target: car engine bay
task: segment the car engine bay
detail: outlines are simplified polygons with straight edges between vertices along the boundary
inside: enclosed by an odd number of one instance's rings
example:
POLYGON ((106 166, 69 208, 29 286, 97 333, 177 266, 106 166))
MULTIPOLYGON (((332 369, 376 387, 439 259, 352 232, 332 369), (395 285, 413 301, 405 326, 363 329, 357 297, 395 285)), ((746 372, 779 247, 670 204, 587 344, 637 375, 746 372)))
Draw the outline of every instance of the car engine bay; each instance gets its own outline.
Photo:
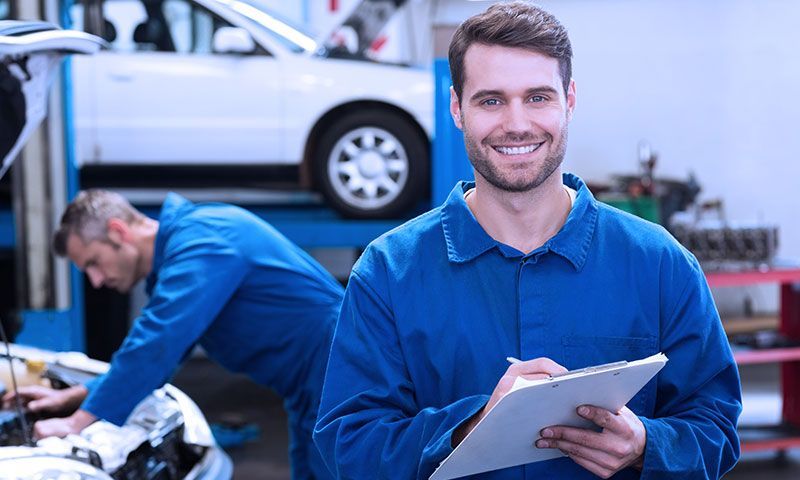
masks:
MULTIPOLYGON (((17 408, 0 409, 0 479, 67 479, 164 480, 206 478, 230 478, 225 469, 212 466, 214 458, 224 454, 216 446, 209 428, 197 406, 181 390, 166 384, 142 401, 121 427, 102 420, 94 423, 77 435, 69 435, 64 438, 50 437, 36 441, 32 440, 34 422, 48 417, 17 408), (210 471, 217 472, 208 477, 210 471)), ((13 389, 13 381, 19 377, 20 386, 34 384, 63 388, 73 385, 76 379, 90 379, 104 370, 106 365, 73 353, 61 358, 56 354, 44 361, 18 354, 18 350, 26 348, 15 345, 11 355, 0 355, 0 392, 13 389), (11 368, 16 375, 9 381, 11 368), (76 368, 76 362, 84 368, 76 368)))

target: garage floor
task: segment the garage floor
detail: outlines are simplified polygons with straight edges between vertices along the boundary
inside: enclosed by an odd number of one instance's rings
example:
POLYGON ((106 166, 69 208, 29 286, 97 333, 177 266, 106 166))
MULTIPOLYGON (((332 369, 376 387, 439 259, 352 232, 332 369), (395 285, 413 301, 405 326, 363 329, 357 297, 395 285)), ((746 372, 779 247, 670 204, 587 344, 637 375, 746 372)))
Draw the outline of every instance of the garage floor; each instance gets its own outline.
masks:
MULTIPOLYGON (((230 374, 207 359, 193 357, 176 377, 173 383, 194 398, 211 423, 230 421, 257 424, 262 431, 259 439, 228 450, 235 464, 235 480, 261 479, 266 480, 286 480, 290 478, 287 448, 286 418, 279 398, 269 391, 250 382, 244 377, 230 374)), ((776 421, 780 407, 778 392, 779 371, 776 365, 754 365, 744 367, 742 371, 743 383, 745 387, 745 411, 741 419, 742 423, 761 424, 776 421)), ((754 479, 787 480, 800 478, 800 449, 796 449, 783 456, 770 452, 745 456, 731 473, 724 478, 733 480, 754 479)))
POLYGON ((290 480, 287 421, 280 398, 269 390, 253 383, 245 375, 233 375, 206 358, 191 358, 171 382, 193 398, 211 424, 237 422, 244 424, 257 424, 262 432, 258 439, 227 450, 234 463, 234 479, 241 480, 259 479, 268 480, 290 480))

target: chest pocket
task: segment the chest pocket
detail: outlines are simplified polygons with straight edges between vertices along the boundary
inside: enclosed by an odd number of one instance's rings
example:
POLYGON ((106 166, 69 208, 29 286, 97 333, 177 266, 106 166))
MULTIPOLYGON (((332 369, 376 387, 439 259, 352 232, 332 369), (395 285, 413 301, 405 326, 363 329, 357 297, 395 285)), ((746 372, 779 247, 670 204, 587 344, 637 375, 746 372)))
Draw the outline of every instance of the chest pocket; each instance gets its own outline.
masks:
MULTIPOLYGON (((564 353, 565 367, 571 370, 595 365, 599 365, 624 360, 629 361, 638 360, 658 353, 658 343, 656 337, 621 337, 599 336, 567 335, 562 337, 562 345, 564 353)), ((656 377, 640 390, 627 405, 632 411, 640 415, 651 416, 655 403, 656 377)))

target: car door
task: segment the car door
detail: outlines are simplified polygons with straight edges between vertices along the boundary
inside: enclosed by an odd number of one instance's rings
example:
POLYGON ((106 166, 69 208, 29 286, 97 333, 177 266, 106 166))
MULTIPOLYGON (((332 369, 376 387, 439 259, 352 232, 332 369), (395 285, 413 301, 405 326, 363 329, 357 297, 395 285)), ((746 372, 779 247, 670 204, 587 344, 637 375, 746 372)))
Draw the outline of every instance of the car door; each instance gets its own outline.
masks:
POLYGON ((283 157, 282 132, 283 99, 280 94, 281 78, 276 58, 260 46, 245 54, 215 53, 213 46, 214 35, 222 28, 237 26, 192 0, 106 0, 102 5, 103 34, 112 46, 110 50, 74 63, 73 68, 76 96, 76 123, 80 156, 85 164, 120 165, 207 165, 279 163, 283 157))

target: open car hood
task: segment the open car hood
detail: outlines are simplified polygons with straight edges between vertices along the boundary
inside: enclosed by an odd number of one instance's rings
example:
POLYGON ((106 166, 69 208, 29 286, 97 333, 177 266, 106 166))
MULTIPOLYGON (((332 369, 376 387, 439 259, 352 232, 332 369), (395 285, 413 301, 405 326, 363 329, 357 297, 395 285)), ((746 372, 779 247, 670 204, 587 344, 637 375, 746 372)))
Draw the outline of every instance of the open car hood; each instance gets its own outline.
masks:
POLYGON ((47 114, 47 100, 50 82, 63 56, 74 53, 91 54, 108 45, 101 38, 81 32, 61 29, 54 25, 43 22, 19 21, 0 21, 0 159, 0 179, 4 175, 32 132, 36 129, 47 114))
POLYGON ((316 37, 317 44, 322 46, 319 52, 323 56, 356 60, 371 60, 370 50, 383 32, 386 26, 408 0, 359 0, 352 3, 347 14, 341 22, 336 23, 316 37))

